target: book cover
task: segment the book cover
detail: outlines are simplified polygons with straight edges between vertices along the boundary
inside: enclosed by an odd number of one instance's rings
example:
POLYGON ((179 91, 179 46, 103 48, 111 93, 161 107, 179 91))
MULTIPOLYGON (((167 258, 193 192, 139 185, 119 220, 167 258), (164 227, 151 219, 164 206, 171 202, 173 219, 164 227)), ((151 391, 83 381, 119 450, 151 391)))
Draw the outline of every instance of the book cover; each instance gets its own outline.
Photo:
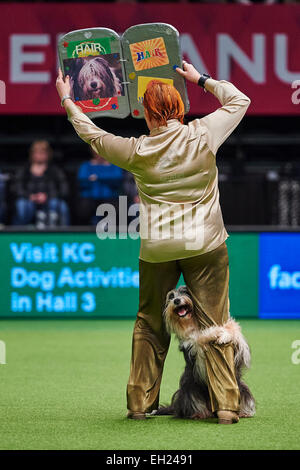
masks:
POLYGON ((185 114, 190 109, 185 80, 175 71, 175 66, 182 66, 182 56, 179 43, 179 33, 173 26, 163 23, 149 23, 129 27, 121 37, 114 30, 107 28, 93 28, 77 30, 67 33, 59 39, 58 52, 60 64, 63 74, 70 76, 71 90, 71 96, 75 103, 91 118, 110 116, 108 117, 124 118, 131 114, 135 118, 144 118, 143 97, 147 84, 154 79, 174 85, 181 95, 185 108, 185 114))

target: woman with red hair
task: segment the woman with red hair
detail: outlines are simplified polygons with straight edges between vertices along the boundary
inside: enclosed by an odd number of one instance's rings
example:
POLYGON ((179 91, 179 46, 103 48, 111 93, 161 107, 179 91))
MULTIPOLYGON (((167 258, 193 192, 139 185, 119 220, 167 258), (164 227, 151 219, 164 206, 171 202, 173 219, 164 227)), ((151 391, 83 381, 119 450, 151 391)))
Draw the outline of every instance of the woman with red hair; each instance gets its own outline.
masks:
MULTIPOLYGON (((136 182, 140 199, 140 235, 141 243, 139 261, 140 282, 139 293, 139 308, 133 334, 131 367, 127 390, 128 418, 145 419, 147 414, 158 408, 160 387, 164 363, 171 339, 163 323, 163 312, 167 293, 175 288, 182 273, 193 301, 196 314, 202 329, 225 323, 229 315, 229 276, 227 248, 225 241, 228 236, 224 226, 219 200, 218 175, 215 156, 219 147, 233 131, 242 119, 251 100, 228 81, 218 81, 200 73, 190 64, 183 62, 183 68, 176 69, 179 74, 210 92, 220 101, 221 107, 211 114, 184 124, 184 106, 179 93, 173 86, 154 80, 148 84, 143 101, 145 117, 150 133, 137 138, 121 138, 98 128, 70 99, 70 88, 68 76, 64 81, 60 70, 57 82, 57 89, 71 122, 79 136, 108 161, 132 173, 136 182)), ((235 375, 232 344, 220 345, 212 343, 207 346, 205 358, 211 409, 218 417, 220 423, 237 423, 240 404, 240 397, 235 375)))

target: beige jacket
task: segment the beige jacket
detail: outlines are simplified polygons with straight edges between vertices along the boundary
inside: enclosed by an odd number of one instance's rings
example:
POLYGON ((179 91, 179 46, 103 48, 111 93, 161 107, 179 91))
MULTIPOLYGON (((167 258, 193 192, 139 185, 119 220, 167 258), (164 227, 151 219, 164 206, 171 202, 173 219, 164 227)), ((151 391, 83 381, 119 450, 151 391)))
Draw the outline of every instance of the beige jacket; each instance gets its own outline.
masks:
POLYGON ((99 128, 74 105, 68 116, 78 135, 98 153, 110 162, 132 173, 136 182, 140 198, 140 259, 150 262, 161 262, 191 257, 213 250, 225 241, 228 236, 224 226, 219 200, 218 175, 215 156, 219 147, 233 131, 242 119, 250 103, 250 99, 232 84, 223 80, 217 82, 212 80, 213 85, 207 87, 223 105, 214 112, 200 119, 194 119, 185 126, 175 119, 169 120, 166 125, 151 130, 149 135, 143 135, 138 138, 125 138, 113 135, 99 128))

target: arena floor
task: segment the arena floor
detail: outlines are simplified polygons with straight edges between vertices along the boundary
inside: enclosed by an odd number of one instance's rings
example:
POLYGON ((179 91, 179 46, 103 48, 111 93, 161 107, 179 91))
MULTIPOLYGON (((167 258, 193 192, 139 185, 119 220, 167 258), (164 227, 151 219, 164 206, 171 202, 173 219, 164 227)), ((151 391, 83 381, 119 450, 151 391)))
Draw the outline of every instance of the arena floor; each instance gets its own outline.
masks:
MULTIPOLYGON (((217 425, 216 420, 200 421, 180 420, 169 417, 154 417, 144 421, 126 420, 126 383, 128 378, 133 320, 1 320, 0 325, 0 339, 6 342, 7 365, 0 365, 0 421, 1 449, 102 449, 115 450, 130 449, 173 450, 212 449, 300 449, 300 366, 292 363, 292 342, 300 338, 300 323, 296 321, 280 321, 246 320, 241 321, 244 333, 251 345, 253 357, 252 369, 247 373, 246 379, 257 399, 257 414, 254 418, 241 420, 239 424, 228 426, 217 425)), ((161 392, 161 402, 168 402, 177 385, 183 366, 183 360, 174 339, 167 359, 161 392)))

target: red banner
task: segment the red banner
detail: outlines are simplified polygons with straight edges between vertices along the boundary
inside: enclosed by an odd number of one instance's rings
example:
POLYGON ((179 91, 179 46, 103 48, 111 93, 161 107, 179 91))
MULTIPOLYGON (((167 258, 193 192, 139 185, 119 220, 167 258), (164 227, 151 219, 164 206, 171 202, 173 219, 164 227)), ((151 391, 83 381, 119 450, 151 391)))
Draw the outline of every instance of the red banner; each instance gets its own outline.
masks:
MULTIPOLYGON (((300 114, 300 5, 215 5, 159 3, 134 4, 114 3, 69 3, 65 4, 5 3, 1 5, 0 94, 0 114, 62 114, 55 86, 57 71, 57 40, 60 35, 73 30, 92 27, 107 27, 121 33, 132 25, 151 22, 164 22, 174 25, 180 33, 181 46, 185 60, 192 62, 199 71, 205 71, 215 78, 231 81, 253 101, 247 113, 259 115, 300 114)), ((191 104, 190 114, 204 114, 215 109, 216 101, 193 84, 188 84, 188 91, 191 104)))

